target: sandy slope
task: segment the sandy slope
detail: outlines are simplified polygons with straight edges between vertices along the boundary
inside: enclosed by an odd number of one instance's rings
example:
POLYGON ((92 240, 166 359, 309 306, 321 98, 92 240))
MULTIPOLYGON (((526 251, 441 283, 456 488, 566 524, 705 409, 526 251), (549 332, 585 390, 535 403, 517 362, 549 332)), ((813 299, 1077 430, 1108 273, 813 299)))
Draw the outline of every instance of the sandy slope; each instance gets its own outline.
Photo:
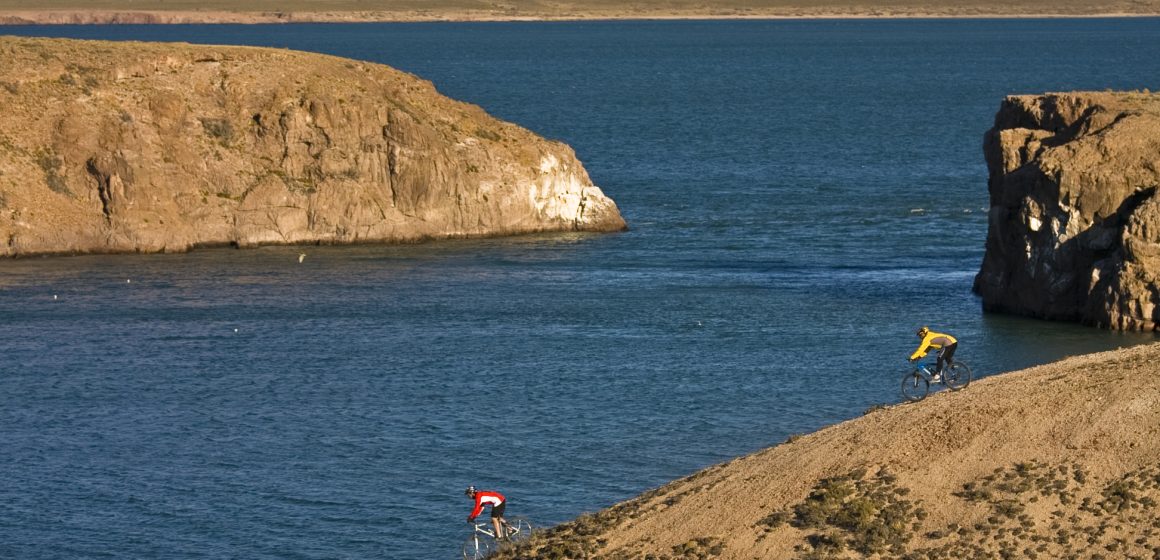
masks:
POLYGON ((522 548, 502 553, 501 558, 864 558, 1160 558, 1160 402, 1160 343, 1146 346, 1071 358, 1057 363, 978 380, 963 391, 936 393, 921 403, 886 407, 778 446, 710 468, 629 501, 549 531, 522 548))

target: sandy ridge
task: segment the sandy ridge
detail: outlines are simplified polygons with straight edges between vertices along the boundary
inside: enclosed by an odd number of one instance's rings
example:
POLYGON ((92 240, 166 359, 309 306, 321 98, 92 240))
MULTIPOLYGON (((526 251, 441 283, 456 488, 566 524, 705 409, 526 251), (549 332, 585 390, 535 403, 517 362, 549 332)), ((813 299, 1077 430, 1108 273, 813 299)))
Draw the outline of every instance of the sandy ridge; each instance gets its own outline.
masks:
POLYGON ((1160 343, 1071 358, 1056 363, 981 379, 962 392, 940 392, 920 403, 889 406, 791 441, 705 470, 628 501, 561 526, 535 539, 533 545, 505 553, 501 558, 939 558, 1066 557, 1151 558, 1160 554, 1160 365, 1160 343), (882 548, 857 550, 860 537, 878 531, 886 535, 882 548), (1116 494, 1125 479, 1143 485, 1116 494), (833 513, 827 522, 816 523, 818 510, 833 513), (834 486, 851 492, 835 499, 834 486), (848 509, 861 506, 852 522, 848 509), (1109 503, 1125 505, 1114 512, 1109 503))

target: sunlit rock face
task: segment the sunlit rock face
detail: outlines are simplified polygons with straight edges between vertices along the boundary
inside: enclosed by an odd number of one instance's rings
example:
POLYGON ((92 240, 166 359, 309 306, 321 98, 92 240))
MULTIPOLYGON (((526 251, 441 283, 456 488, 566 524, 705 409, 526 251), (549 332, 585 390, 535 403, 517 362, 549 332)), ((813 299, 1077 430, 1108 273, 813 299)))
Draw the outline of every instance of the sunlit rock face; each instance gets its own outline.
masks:
POLYGON ((1160 119, 1160 95, 1133 93, 1074 93, 1007 97, 996 116, 994 127, 985 135, 984 150, 989 171, 990 215, 985 257, 973 286, 988 310, 1052 319, 1077 321, 1106 328, 1128 330, 1157 330, 1160 282, 1160 119))
POLYGON ((492 236, 551 231, 614 231, 626 228, 615 204, 595 186, 569 146, 544 139, 516 125, 494 119, 478 107, 445 98, 430 83, 385 66, 315 54, 260 48, 8 38, 0 38, 0 256, 59 253, 184 251, 196 246, 316 243, 407 242, 427 239, 492 236))

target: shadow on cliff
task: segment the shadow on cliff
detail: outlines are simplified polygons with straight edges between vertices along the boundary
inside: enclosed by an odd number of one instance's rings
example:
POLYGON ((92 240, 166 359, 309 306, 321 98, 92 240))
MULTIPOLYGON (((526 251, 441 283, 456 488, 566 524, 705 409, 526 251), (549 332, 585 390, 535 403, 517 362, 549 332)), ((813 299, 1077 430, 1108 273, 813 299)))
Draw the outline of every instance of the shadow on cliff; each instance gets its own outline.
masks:
MULTIPOLYGON (((1000 258, 985 258, 985 265, 976 277, 972 291, 983 297, 983 310, 1052 320, 1076 321, 1106 328, 1108 298, 1120 291, 1120 280, 1127 257, 1123 243, 1125 225, 1144 202, 1156 196, 1159 187, 1154 186, 1137 191, 1125 198, 1114 212, 1103 218, 1096 216, 1089 227, 1050 250, 1000 258), (1047 281, 1048 289, 1045 294, 1040 288, 1044 283, 1037 280, 1041 275, 1058 276, 1047 281), (1002 268, 994 262, 1006 263, 1002 268), (988 283, 987 277, 997 279, 988 283)), ((1051 236, 1049 228, 1028 233, 1002 232, 1001 236, 1051 236)), ((1020 245, 1009 241, 994 244, 989 237, 987 250, 999 253, 1002 248, 1020 245)), ((1054 193, 1045 193, 1059 199, 1058 183, 1048 182, 1054 189, 1054 193)), ((1160 319, 1160 314, 1153 312, 1152 317, 1140 317, 1153 323, 1160 319)), ((1044 247, 1045 243, 1034 243, 1033 246, 1044 247)), ((1029 164, 1023 167, 1035 168, 1029 164)))

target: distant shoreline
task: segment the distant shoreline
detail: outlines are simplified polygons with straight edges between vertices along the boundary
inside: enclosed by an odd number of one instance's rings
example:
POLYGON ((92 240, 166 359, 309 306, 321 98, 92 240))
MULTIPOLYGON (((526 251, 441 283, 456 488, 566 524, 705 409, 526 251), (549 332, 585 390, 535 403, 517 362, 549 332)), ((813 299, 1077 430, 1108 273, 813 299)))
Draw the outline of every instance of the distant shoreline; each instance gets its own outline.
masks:
POLYGON ((734 12, 682 10, 592 11, 581 13, 507 13, 484 11, 431 10, 427 11, 368 11, 284 12, 145 10, 0 10, 0 25, 25 25, 194 24, 348 23, 435 22, 517 22, 667 20, 783 20, 832 19, 1079 19, 1160 17, 1160 12, 1135 13, 1121 12, 1095 13, 1002 13, 965 6, 952 10, 938 11, 883 8, 874 10, 808 9, 780 10, 739 10, 734 12))

